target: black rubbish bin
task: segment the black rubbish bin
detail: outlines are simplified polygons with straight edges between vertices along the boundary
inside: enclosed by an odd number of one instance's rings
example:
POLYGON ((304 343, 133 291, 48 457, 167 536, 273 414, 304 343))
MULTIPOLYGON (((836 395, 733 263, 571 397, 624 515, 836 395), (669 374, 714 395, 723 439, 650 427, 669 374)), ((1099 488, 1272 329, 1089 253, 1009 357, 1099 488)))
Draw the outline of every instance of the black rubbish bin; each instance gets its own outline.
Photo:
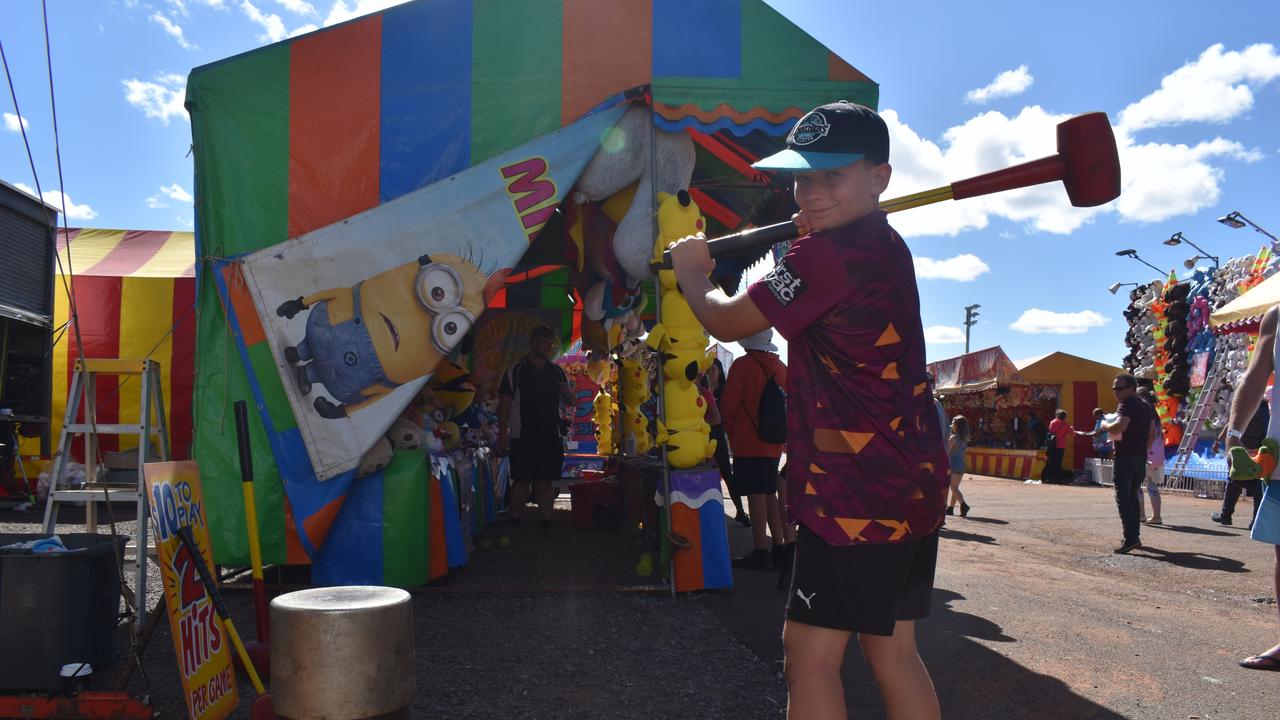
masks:
MULTIPOLYGON (((127 538, 118 537, 114 550, 111 536, 83 533, 58 535, 69 551, 34 554, 26 550, 0 550, 0 648, 0 690, 55 692, 63 685, 60 670, 64 664, 87 662, 96 670, 104 670, 112 663, 112 636, 120 610, 120 581, 116 564, 122 560, 127 538)), ((0 534, 0 547, 50 537, 46 534, 0 534)))

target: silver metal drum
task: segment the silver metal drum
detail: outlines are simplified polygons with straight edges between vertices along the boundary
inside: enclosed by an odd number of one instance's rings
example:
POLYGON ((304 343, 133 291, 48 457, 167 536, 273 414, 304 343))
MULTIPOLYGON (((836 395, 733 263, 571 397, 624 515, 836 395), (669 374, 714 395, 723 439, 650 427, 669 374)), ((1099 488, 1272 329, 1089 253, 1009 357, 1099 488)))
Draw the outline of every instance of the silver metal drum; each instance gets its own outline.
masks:
POLYGON ((318 587, 277 596, 270 604, 271 635, 272 705, 276 713, 287 720, 360 720, 387 717, 405 717, 415 694, 413 627, 410 595, 402 589, 374 586, 318 587))

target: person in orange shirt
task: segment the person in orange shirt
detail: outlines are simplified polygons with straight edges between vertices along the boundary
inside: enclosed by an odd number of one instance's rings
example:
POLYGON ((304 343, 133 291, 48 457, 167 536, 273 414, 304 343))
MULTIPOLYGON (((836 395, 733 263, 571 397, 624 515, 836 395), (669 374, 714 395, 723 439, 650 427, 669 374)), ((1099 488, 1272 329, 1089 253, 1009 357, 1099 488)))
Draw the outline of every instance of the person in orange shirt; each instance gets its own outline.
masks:
POLYGON ((773 329, 766 329, 739 341, 746 353, 731 365, 721 398, 720 412, 733 456, 733 477, 739 491, 748 496, 748 513, 756 520, 752 524, 754 551, 748 555, 734 560, 735 567, 769 571, 782 562, 787 540, 783 528, 782 512, 778 496, 778 467, 785 445, 767 442, 760 437, 758 411, 767 380, 772 379, 779 387, 786 388, 787 368, 777 354, 777 348, 772 342, 773 329))

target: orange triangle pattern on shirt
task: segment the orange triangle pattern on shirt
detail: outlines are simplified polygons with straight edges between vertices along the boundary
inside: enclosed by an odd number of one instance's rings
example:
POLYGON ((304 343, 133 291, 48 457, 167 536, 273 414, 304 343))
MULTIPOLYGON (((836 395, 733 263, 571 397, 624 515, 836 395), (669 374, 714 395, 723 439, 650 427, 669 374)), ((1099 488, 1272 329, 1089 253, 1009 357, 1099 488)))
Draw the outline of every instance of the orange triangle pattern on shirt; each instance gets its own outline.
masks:
POLYGON ((817 493, 816 489, 812 485, 811 483, 806 483, 805 489, 804 491, 806 495, 816 495, 817 493))
POLYGON ((902 418, 903 417, 899 416, 890 421, 889 425, 891 429, 896 430, 899 428, 902 418))
POLYGON ((820 361, 825 365, 829 372, 837 375, 841 373, 833 362, 829 358, 824 355, 819 354, 820 361))
POLYGON ((888 538, 887 542, 896 542, 910 532, 909 522, 885 519, 877 519, 876 522, 895 532, 888 538))
POLYGON ((824 452, 858 454, 874 438, 874 433, 862 433, 835 429, 819 428, 814 431, 814 444, 819 450, 824 452))
POLYGON ((881 379, 889 380, 890 379, 900 379, 897 367, 897 363, 893 362, 886 366, 881 375, 881 379))
POLYGON ((901 339, 892 323, 890 323, 875 344, 875 347, 879 347, 894 344, 902 341, 901 339))
POLYGON ((838 525, 848 536, 851 540, 855 541, 867 542, 867 538, 863 537, 861 533, 871 522, 871 520, 865 519, 839 518, 835 518, 838 525))
MULTIPOLYGON (((816 474, 828 474, 825 470, 813 463, 811 463, 809 467, 809 472, 816 474)), ((805 491, 808 492, 808 487, 805 491)))
POLYGON ((927 387, 927 383, 920 383, 914 387, 913 396, 917 396, 925 391, 927 387))

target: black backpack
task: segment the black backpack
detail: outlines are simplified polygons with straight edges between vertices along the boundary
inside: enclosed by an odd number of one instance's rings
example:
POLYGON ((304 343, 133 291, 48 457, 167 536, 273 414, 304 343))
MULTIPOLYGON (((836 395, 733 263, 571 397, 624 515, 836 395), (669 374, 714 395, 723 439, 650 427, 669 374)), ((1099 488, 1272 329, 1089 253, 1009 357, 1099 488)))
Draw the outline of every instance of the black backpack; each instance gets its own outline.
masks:
MULTIPOLYGON (((787 441, 786 393, 774 380, 773 375, 768 375, 766 379, 762 391, 757 410, 757 434, 762 441, 774 444, 783 444, 787 441)), ((757 358, 753 358, 764 369, 764 364, 757 358)))

